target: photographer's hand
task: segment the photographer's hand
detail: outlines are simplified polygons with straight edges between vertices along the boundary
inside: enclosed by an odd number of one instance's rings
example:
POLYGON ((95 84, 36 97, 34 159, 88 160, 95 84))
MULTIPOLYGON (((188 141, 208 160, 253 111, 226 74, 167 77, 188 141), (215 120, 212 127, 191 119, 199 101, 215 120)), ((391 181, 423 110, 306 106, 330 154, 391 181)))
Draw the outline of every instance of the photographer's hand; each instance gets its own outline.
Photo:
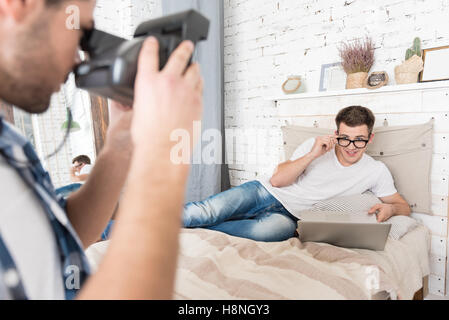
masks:
POLYGON ((193 121, 200 119, 202 108, 202 99, 203 83, 198 65, 194 63, 185 71, 193 50, 192 42, 183 42, 171 56, 164 70, 159 71, 158 44, 154 39, 148 39, 141 52, 135 90, 135 99, 131 131, 134 147, 127 187, 119 209, 117 220, 109 249, 97 273, 91 278, 82 291, 80 298, 125 299, 167 299, 172 298, 178 251, 178 238, 180 229, 186 183, 189 171, 189 165, 175 164, 170 160, 170 151, 175 142, 169 140, 173 130, 181 129, 186 130, 192 135, 193 121))
POLYGON ((159 71, 158 45, 155 38, 150 38, 143 48, 137 76, 135 91, 134 116, 132 128, 133 139, 136 147, 148 148, 155 144, 167 146, 171 146, 170 135, 174 130, 183 129, 192 134, 193 122, 201 119, 202 109, 202 99, 203 81, 201 77, 199 65, 194 63, 186 70, 188 62, 193 52, 194 46, 192 42, 186 41, 174 52, 163 70, 159 71))

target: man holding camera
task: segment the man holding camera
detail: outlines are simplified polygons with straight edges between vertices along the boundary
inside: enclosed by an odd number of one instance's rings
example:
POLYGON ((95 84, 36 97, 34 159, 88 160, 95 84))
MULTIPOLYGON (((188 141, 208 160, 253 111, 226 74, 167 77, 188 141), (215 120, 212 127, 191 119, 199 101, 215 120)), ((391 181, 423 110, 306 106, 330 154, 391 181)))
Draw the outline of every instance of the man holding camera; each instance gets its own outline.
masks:
MULTIPOLYGON (((83 188, 65 201, 56 197, 51 183, 30 144, 11 127, 0 119, 0 200, 2 204, 0 215, 0 299, 147 299, 168 299, 172 295, 185 186, 189 170, 188 165, 175 165, 170 160, 171 132, 177 128, 192 132, 193 122, 201 118, 203 85, 198 64, 193 64, 186 69, 194 48, 193 43, 187 41, 182 43, 171 56, 163 70, 159 71, 159 60, 158 42, 153 38, 148 38, 140 54, 133 109, 116 104, 111 105, 118 117, 112 119, 104 148, 97 158, 96 164, 83 188), (83 251, 97 240, 113 214, 126 179, 127 184, 109 249, 97 273, 88 278, 89 270, 83 251)), ((0 0, 0 99, 33 114, 45 112, 49 105, 51 94, 58 90, 76 64, 77 50, 84 29, 92 29, 95 0, 0 0), (66 25, 66 7, 75 4, 80 10, 80 30, 69 29, 66 25)))

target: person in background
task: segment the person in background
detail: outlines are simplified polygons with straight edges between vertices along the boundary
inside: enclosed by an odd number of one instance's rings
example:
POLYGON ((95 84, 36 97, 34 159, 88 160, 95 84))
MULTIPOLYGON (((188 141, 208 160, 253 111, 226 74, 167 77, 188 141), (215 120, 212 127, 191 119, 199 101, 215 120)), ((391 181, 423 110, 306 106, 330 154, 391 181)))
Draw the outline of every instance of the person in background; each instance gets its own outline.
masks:
POLYGON ((92 169, 92 165, 89 157, 85 155, 76 156, 72 161, 73 166, 70 169, 70 178, 73 183, 62 187, 55 190, 56 193, 66 199, 69 195, 76 191, 80 189, 82 185, 86 182, 92 169))
POLYGON ((341 110, 335 119, 336 129, 333 135, 323 136, 309 139, 297 147, 291 159, 279 165, 270 179, 264 178, 246 183, 202 201, 185 204, 182 224, 187 228, 205 228, 252 240, 270 242, 284 241, 296 235, 297 222, 301 217, 301 211, 309 209, 318 202, 342 196, 358 195, 370 191, 383 202, 371 208, 368 214, 376 214, 378 222, 384 222, 396 215, 410 215, 411 211, 410 206, 397 191, 392 175, 385 164, 370 157, 366 152, 368 146, 374 139, 373 129, 375 124, 375 117, 371 110, 362 106, 350 106, 341 110))
POLYGON ((75 183, 84 183, 88 178, 89 174, 92 170, 92 166, 91 161, 89 157, 85 155, 81 155, 76 157, 72 160, 73 167, 72 165, 70 173, 71 177, 71 181, 75 183))
MULTIPOLYGON (((90 158, 86 155, 79 155, 72 160, 72 165, 73 165, 70 169, 70 178, 73 183, 63 187, 56 189, 56 193, 66 199, 73 193, 80 189, 84 183, 88 180, 88 178, 93 166, 90 158)), ((119 208, 117 203, 117 207, 112 218, 98 240, 99 241, 104 241, 109 240, 114 222, 115 214, 119 208)), ((115 101, 110 100, 109 104, 114 106, 118 108, 120 107, 128 109, 132 107, 119 106, 115 101)), ((114 107, 113 108, 110 110, 114 110, 114 107)))

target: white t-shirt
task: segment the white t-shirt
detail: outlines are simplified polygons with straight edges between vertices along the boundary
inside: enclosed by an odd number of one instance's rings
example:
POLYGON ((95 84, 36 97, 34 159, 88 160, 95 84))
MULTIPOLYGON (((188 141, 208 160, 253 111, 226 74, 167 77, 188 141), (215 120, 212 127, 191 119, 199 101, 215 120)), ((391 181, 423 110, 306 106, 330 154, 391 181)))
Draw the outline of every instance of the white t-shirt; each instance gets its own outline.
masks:
POLYGON ((80 169, 79 175, 83 175, 90 174, 90 173, 92 169, 92 165, 86 164, 86 166, 85 164, 81 170, 80 169))
MULTIPOLYGON (((86 164, 81 168, 81 169, 79 173, 76 173, 77 176, 86 175, 90 174, 90 173, 92 169, 92 165, 86 164)), ((87 181, 80 181, 76 183, 84 184, 87 181)))
MULTIPOLYGON (((335 148, 319 158, 314 160, 306 169, 296 182, 289 186, 281 188, 276 188, 271 185, 268 178, 260 180, 266 189, 293 215, 300 218, 300 211, 309 209, 318 202, 336 197, 361 194, 367 191, 371 191, 379 198, 390 196, 397 193, 392 176, 387 167, 382 163, 365 154, 362 157, 356 164, 345 168, 339 161, 336 155, 335 148)), ((315 142, 315 138, 311 138, 305 142, 296 150, 290 161, 295 161, 310 152, 315 142)))
MULTIPOLYGON (((29 299, 50 300, 65 300, 62 271, 57 242, 52 228, 43 207, 31 189, 21 178, 17 172, 6 163, 4 159, 0 156, 0 201, 2 207, 0 211, 0 232, 6 246, 13 259, 20 274, 25 291, 29 299)), ((0 272, 0 299, 8 299, 8 295, 5 296, 5 288, 2 277, 2 272, 0 272)))

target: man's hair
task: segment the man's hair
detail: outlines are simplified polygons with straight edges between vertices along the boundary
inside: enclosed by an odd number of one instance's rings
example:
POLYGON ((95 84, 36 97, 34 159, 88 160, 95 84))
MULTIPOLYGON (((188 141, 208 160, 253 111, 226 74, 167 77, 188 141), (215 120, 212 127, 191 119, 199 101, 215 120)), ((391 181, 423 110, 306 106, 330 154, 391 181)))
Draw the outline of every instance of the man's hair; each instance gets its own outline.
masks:
POLYGON ((374 127, 375 121, 375 117, 371 110, 367 108, 360 106, 350 106, 340 111, 336 118, 336 122, 338 131, 341 123, 345 123, 348 127, 355 127, 363 125, 367 125, 370 134, 372 132, 374 127))
POLYGON ((83 163, 87 165, 90 165, 91 163, 91 161, 89 157, 85 155, 81 155, 76 157, 72 160, 72 164, 74 164, 76 162, 83 163))
POLYGON ((70 1, 68 0, 45 0, 46 5, 50 7, 51 6, 58 6, 62 4, 64 2, 70 1))
POLYGON ((45 0, 47 6, 53 6, 58 5, 67 0, 45 0))

